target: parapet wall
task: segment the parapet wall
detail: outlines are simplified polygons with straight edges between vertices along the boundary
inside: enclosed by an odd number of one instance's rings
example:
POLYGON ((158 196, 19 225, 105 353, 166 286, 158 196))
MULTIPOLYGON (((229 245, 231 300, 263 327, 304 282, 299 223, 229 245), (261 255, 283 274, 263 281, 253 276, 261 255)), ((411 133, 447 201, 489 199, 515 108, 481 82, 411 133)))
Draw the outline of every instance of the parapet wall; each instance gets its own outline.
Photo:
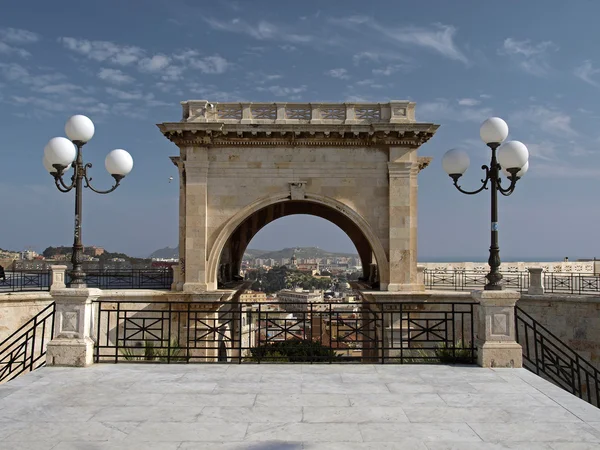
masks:
MULTIPOLYGON (((557 262, 503 262, 500 268, 501 272, 524 272, 531 268, 542 268, 545 272, 580 273, 584 273, 588 274, 593 273, 597 274, 600 273, 600 261, 559 261, 557 262)), ((457 270, 461 270, 486 273, 490 271, 487 262, 449 262, 445 263, 427 262, 419 262, 418 265, 423 267, 429 271, 443 272, 457 270)))
POLYGON ((600 370, 600 297, 568 295, 546 295, 523 295, 517 305, 539 322, 580 355, 592 363, 596 368, 600 370))

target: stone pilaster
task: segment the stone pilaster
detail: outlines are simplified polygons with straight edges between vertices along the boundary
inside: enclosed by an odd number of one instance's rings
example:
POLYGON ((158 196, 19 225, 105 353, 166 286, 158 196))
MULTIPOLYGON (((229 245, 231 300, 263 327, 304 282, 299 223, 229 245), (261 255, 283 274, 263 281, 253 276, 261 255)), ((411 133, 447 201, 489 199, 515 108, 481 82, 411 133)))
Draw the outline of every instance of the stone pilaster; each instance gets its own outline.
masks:
MULTIPOLYGON (((185 209, 186 213, 185 224, 184 265, 182 269, 184 280, 182 288, 186 292, 192 292, 216 289, 216 281, 214 286, 207 286, 207 266, 207 183, 208 164, 205 148, 190 148, 188 152, 188 156, 185 166, 185 209), (194 159, 190 160, 189 153, 193 151, 194 159)), ((182 252, 180 248, 180 259, 182 252)))
POLYGON ((516 341, 515 318, 515 306, 520 297, 520 292, 506 290, 494 291, 478 290, 472 292, 472 298, 479 303, 478 308, 476 329, 477 329, 476 343, 478 364, 483 367, 503 367, 522 368, 522 347, 516 341))
POLYGON ((56 304, 56 308, 54 324, 54 339, 47 344, 47 366, 60 366, 85 367, 93 364, 94 341, 92 337, 94 324, 93 301, 101 295, 101 289, 83 288, 81 289, 52 289, 51 294, 56 304))
POLYGON ((66 275, 67 265, 53 265, 50 267, 51 271, 51 278, 52 276, 50 287, 51 290, 58 289, 62 289, 66 288, 66 275))
POLYGON ((539 295, 544 294, 543 273, 543 268, 529 268, 529 281, 528 294, 535 295, 539 295))
POLYGON ((417 185, 418 163, 410 161, 388 162, 389 186, 389 248, 390 270, 390 284, 386 287, 388 291, 424 290, 423 284, 418 282, 417 265, 417 185))

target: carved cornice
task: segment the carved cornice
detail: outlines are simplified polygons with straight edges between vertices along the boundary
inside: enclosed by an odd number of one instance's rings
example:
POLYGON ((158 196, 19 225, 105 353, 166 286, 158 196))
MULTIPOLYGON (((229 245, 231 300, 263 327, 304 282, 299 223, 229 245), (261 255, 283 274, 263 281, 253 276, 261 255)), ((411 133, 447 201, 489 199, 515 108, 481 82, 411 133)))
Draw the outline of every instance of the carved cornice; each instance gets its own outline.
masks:
POLYGON ((428 167, 431 162, 433 158, 431 157, 418 157, 418 170, 419 172, 425 168, 428 167))
POLYGON ((421 123, 405 124, 340 125, 300 125, 280 124, 276 125, 264 124, 265 125, 182 123, 165 123, 157 125, 162 133, 178 146, 198 146, 221 147, 225 146, 296 147, 320 146, 325 147, 343 147, 347 146, 358 147, 400 146, 416 148, 428 141, 436 132, 438 125, 421 123))

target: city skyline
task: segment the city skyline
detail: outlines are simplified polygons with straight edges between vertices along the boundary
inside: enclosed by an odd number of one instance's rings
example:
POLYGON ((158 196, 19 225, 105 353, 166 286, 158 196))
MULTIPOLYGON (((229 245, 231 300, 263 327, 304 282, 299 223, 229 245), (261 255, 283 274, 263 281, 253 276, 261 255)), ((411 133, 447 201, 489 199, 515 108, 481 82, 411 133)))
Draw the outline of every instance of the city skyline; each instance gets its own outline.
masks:
MULTIPOLYGON (((396 99, 417 101, 417 120, 442 124, 435 137, 418 152, 435 159, 419 176, 419 259, 486 257, 489 244, 489 198, 484 195, 469 197, 458 194, 441 168, 441 157, 447 149, 461 145, 471 154, 471 167, 461 184, 467 189, 476 185, 489 152, 479 139, 479 124, 489 116, 499 115, 509 123, 511 139, 523 140, 531 152, 530 170, 512 198, 500 200, 500 240, 501 258, 595 257, 600 251, 592 233, 600 218, 596 202, 599 132, 600 60, 595 53, 595 19, 600 11, 600 3, 578 1, 578 9, 558 1, 499 4, 465 1, 458 7, 445 1, 410 2, 344 2, 344 9, 312 0, 278 10, 268 1, 251 2, 218 1, 201 4, 179 0, 148 0, 142 10, 114 0, 95 3, 23 1, 2 12, 0 32, 0 116, 7 131, 2 154, 13 170, 5 171, 0 182, 0 209, 3 213, 0 247, 18 251, 30 246, 41 251, 47 245, 70 245, 74 196, 57 193, 41 164, 43 147, 51 137, 64 135, 64 123, 71 114, 86 114, 94 120, 97 134, 84 149, 85 159, 93 163, 92 175, 99 186, 109 187, 111 180, 104 170, 104 155, 117 147, 131 152, 135 167, 120 189, 107 197, 84 194, 82 242, 141 257, 177 242, 178 214, 178 174, 168 157, 177 154, 177 148, 163 138, 154 123, 180 119, 180 101, 203 97, 211 101, 385 101, 396 99), (502 26, 489 27, 490 19, 502 26)), ((264 228, 250 244, 250 248, 273 249, 295 246, 315 246, 341 252, 355 251, 350 241, 336 226, 316 217, 285 217, 264 228)))

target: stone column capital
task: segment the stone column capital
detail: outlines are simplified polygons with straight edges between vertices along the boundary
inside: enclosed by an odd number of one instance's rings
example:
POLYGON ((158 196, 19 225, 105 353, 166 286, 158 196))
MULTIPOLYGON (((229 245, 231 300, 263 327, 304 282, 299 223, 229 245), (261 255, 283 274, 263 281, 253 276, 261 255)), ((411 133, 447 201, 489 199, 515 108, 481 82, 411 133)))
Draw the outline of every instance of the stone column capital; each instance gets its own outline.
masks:
POLYGON ((419 170, 419 167, 417 163, 409 161, 404 161, 402 162, 388 162, 388 173, 390 178, 408 178, 412 176, 416 176, 419 170))
POLYGON ((505 307, 514 307, 516 303, 521 297, 520 292, 509 290, 492 291, 486 290, 476 290, 471 293, 472 298, 477 301, 480 305, 492 307, 492 306, 505 307))

